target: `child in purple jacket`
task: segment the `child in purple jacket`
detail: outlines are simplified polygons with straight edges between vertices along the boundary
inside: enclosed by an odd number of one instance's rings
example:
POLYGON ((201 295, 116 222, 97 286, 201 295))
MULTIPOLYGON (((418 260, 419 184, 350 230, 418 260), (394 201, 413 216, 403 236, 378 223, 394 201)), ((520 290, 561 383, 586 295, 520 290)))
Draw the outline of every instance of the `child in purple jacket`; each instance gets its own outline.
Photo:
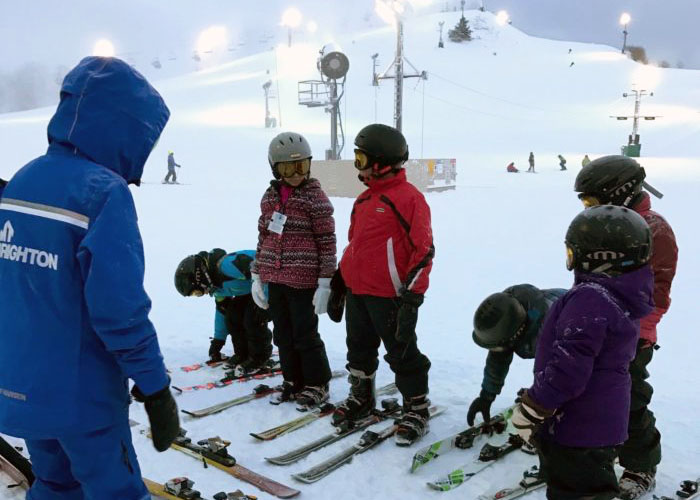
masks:
POLYGON ((567 268, 575 272, 574 286, 552 306, 546 318, 537 344, 533 385, 522 394, 522 399, 512 416, 512 422, 522 438, 538 446, 541 465, 541 476, 547 483, 547 498, 556 500, 589 498, 593 500, 611 500, 620 492, 613 466, 621 444, 626 440, 630 401, 630 385, 629 364, 634 357, 639 336, 639 320, 653 310, 653 275, 648 263, 651 252, 651 232, 643 218, 633 211, 622 207, 606 205, 586 209, 574 218, 566 233, 567 268))

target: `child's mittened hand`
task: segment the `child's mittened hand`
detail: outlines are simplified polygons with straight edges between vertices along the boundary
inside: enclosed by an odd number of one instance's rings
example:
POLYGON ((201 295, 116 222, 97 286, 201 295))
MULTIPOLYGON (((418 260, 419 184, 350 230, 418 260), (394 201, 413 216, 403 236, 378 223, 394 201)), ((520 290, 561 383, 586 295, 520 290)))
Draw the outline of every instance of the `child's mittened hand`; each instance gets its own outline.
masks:
POLYGON ((269 306, 267 296, 264 289, 263 285, 258 274, 253 273, 251 274, 252 282, 251 293, 253 300, 258 307, 262 309, 268 309, 269 306))
POLYGON ((531 442, 532 435, 538 426, 547 418, 553 415, 553 412, 540 407, 528 396, 526 391, 522 396, 521 402, 516 407, 511 418, 511 422, 517 433, 526 443, 531 442))
POLYGON ((318 316, 327 312, 328 304, 331 292, 330 286, 331 278, 318 278, 318 286, 314 294, 312 301, 315 309, 315 312, 318 316))

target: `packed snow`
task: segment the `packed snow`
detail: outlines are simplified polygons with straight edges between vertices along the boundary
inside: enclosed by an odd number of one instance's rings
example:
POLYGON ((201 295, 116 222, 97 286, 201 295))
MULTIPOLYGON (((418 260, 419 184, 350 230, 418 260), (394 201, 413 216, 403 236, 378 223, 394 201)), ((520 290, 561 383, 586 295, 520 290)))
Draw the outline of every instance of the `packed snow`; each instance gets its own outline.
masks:
MULTIPOLYGON (((641 124, 642 156, 648 182, 666 195, 652 204, 673 226, 679 245, 679 266, 672 290, 673 305, 659 326, 659 346, 650 367, 655 392, 652 404, 662 436, 663 458, 657 477, 657 492, 671 494, 680 480, 700 476, 699 369, 695 333, 700 244, 692 202, 700 186, 700 85, 700 71, 652 68, 632 62, 613 47, 530 38, 512 26, 499 27, 491 14, 468 10, 476 41, 437 48, 437 23, 444 20, 446 29, 456 25, 460 13, 443 13, 410 19, 405 23, 406 56, 420 70, 428 71, 428 81, 406 80, 403 127, 413 157, 457 158, 457 189, 426 195, 432 214, 436 256, 418 326, 419 347, 431 358, 430 399, 449 410, 431 422, 431 433, 418 445, 402 449, 387 441, 312 485, 297 483, 288 474, 302 471, 357 441, 358 434, 315 453, 288 468, 268 464, 263 458, 280 454, 331 430, 327 418, 271 442, 258 442, 248 435, 299 416, 293 405, 270 406, 264 398, 196 421, 182 414, 181 424, 195 440, 217 435, 231 441, 230 452, 246 467, 302 490, 302 498, 472 498, 516 481, 534 458, 517 451, 450 493, 429 490, 424 483, 476 458, 480 446, 446 455, 410 475, 412 453, 420 446, 463 429, 468 404, 478 395, 486 352, 471 341, 473 311, 483 298, 512 284, 531 283, 539 287, 570 287, 574 276, 565 269, 564 235, 569 222, 583 208, 571 189, 583 155, 618 154, 632 123, 610 119, 610 115, 631 115, 634 101, 620 95, 634 88, 655 92, 642 101, 642 113, 661 117, 641 124), (528 152, 535 153, 537 174, 526 174, 528 152), (557 153, 566 156, 568 171, 559 171, 557 153), (504 168, 512 160, 522 173, 508 175, 504 168)), ((393 59, 395 31, 391 26, 337 39, 276 49, 181 77, 154 82, 173 114, 146 167, 143 186, 133 189, 146 253, 145 286, 153 301, 152 317, 174 385, 190 385, 214 380, 223 373, 211 367, 187 374, 178 367, 206 359, 214 318, 213 299, 182 298, 172 285, 176 263, 189 254, 219 246, 229 251, 256 247, 259 202, 271 176, 267 160, 267 142, 281 130, 296 130, 308 138, 318 159, 329 146, 327 114, 297 105, 297 81, 316 78, 316 59, 320 45, 332 41, 351 59, 346 92, 341 105, 347 137, 344 158, 351 157, 353 137, 362 126, 375 121, 392 124, 393 81, 383 81, 379 88, 371 86, 371 55, 378 52, 381 70, 393 59), (265 130, 262 85, 269 77, 279 83, 273 108, 282 128, 265 130), (168 149, 174 151, 181 185, 162 185, 168 149)), ((241 489, 262 499, 274 497, 172 449, 159 454, 142 433, 148 421, 141 405, 134 404, 130 416, 144 425, 132 428, 143 476, 159 481, 186 474, 208 499, 217 491, 241 489)), ((45 127, 53 109, 0 115, 0 177, 5 178, 45 149, 45 127)), ((257 381, 177 396, 179 408, 196 409, 251 392, 257 381)), ((343 368, 346 354, 344 324, 334 324, 323 315, 319 326, 333 369, 343 368)), ((532 361, 516 359, 492 413, 511 404, 518 388, 531 385, 532 361)), ((333 198, 339 255, 346 244, 352 198, 333 198)), ((331 402, 344 398, 349 386, 343 378, 331 381, 331 402)), ((377 378, 378 386, 393 381, 393 375, 382 359, 377 378)), ((0 498, 22 499, 23 491, 5 490, 0 498)), ((545 499, 543 489, 526 498, 545 499)))

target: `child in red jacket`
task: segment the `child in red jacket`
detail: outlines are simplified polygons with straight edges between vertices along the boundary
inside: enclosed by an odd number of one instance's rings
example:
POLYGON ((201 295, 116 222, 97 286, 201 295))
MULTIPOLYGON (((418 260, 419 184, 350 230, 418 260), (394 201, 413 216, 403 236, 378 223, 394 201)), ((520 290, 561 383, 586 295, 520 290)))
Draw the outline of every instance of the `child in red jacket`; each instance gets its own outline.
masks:
POLYGON ((374 123, 362 129, 355 139, 355 163, 360 180, 369 187, 356 200, 352 211, 348 245, 341 260, 340 272, 347 288, 346 301, 347 356, 351 387, 350 395, 337 409, 333 417, 334 425, 366 416, 375 407, 374 378, 378 363, 378 349, 382 341, 387 351, 385 357, 396 377, 396 383, 403 396, 404 411, 396 435, 397 445, 409 445, 427 433, 430 402, 427 397, 430 360, 418 350, 415 330, 418 310, 427 289, 434 251, 432 236, 430 210, 422 194, 406 180, 406 171, 401 167, 408 158, 408 147, 402 134, 394 128, 374 123))
POLYGON ((336 239, 332 205, 316 179, 310 177, 311 152, 308 142, 300 134, 289 132, 280 134, 270 142, 268 158, 274 178, 261 200, 261 214, 258 224, 259 236, 255 261, 252 267, 252 295, 256 304, 263 309, 268 309, 274 325, 273 340, 278 349, 284 380, 281 393, 272 403, 294 400, 301 406, 308 407, 316 406, 328 400, 328 384, 331 374, 324 344, 318 332, 318 315, 326 312, 330 290, 330 281, 336 267, 336 239))

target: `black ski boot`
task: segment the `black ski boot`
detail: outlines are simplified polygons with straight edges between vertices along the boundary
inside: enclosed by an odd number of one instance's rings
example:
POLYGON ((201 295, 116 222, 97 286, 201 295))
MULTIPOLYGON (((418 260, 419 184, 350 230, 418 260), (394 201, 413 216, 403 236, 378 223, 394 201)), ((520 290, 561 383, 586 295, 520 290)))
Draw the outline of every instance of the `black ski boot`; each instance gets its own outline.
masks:
POLYGON ((281 392, 271 398, 269 402, 274 405, 278 405, 282 403, 287 402, 295 401, 300 390, 296 384, 290 381, 284 380, 282 384, 275 388, 281 392))
POLYGON ((327 383, 321 386, 306 386, 302 391, 298 393, 296 399, 297 405, 297 410, 302 411, 307 411, 319 406, 329 400, 329 384, 327 383))
POLYGON ((243 362, 245 358, 239 355, 234 353, 231 357, 227 358, 225 362, 224 361, 225 369, 228 370, 233 370, 237 367, 236 366, 243 362))
POLYGON ((259 359, 247 358, 235 366, 233 370, 233 374, 235 378, 239 378, 248 375, 252 375, 260 372, 264 372, 268 371, 269 364, 268 363, 268 359, 261 360, 259 359))
POLYGON ((398 446, 409 446, 421 438, 429 432, 429 426, 428 422, 430 415, 429 411, 430 401, 426 395, 422 395, 409 398, 404 398, 403 407, 403 413, 398 422, 398 428, 395 437, 395 441, 398 446))
POLYGON ((348 380, 351 384, 349 397, 336 408, 332 416, 332 425, 339 426, 349 421, 353 421, 367 416, 376 407, 375 386, 375 374, 366 375, 363 371, 349 368, 349 372, 348 380))

